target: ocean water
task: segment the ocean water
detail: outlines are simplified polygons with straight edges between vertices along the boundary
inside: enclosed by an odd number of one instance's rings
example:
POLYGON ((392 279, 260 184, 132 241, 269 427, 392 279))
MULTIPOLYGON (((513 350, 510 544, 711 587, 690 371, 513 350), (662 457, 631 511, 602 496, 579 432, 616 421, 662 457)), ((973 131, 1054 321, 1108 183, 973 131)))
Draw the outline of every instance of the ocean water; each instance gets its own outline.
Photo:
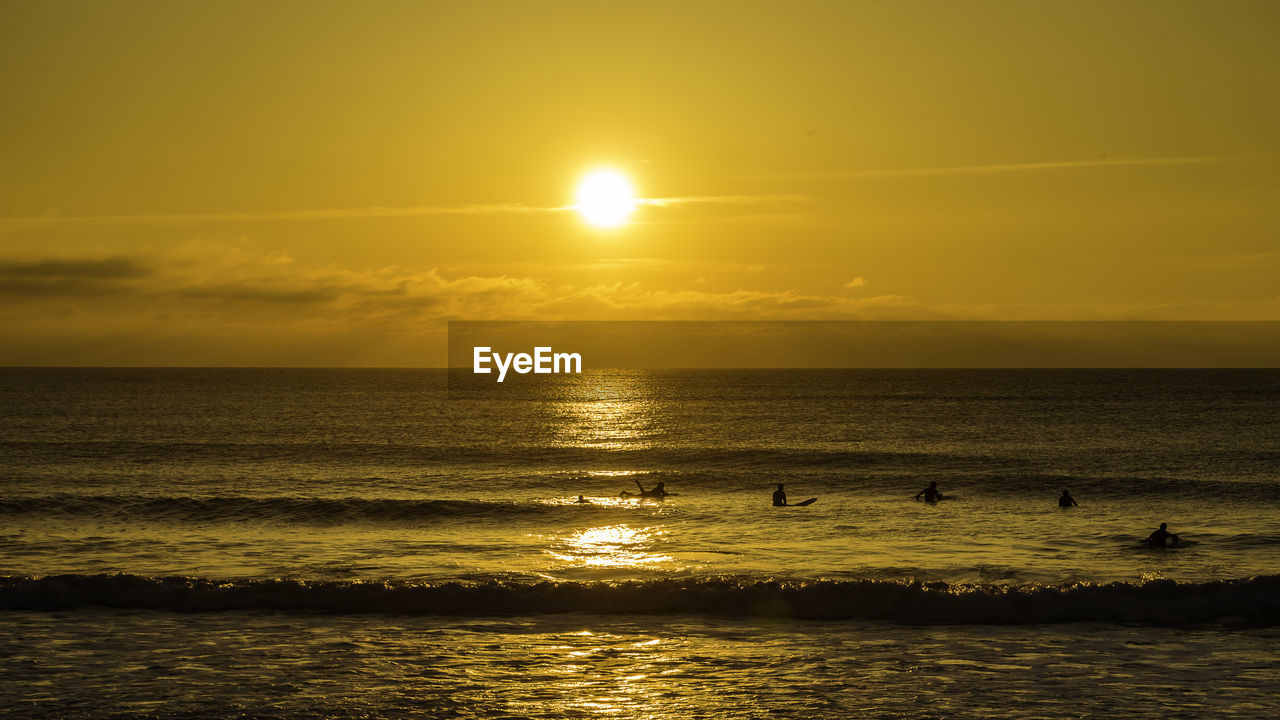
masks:
POLYGON ((1274 717, 1280 674, 1280 370, 916 371, 764 370, 602 371, 501 386, 428 370, 167 369, 1 369, 0 403, 0 712, 13 717, 1122 717, 1274 717), (1141 542, 1162 521, 1183 539, 1176 548, 1151 549, 1141 542), (817 497, 809 507, 771 507, 771 493, 780 481, 793 501, 817 497), (638 484, 673 493, 662 502, 619 496, 638 484), (912 497, 934 481, 948 499, 929 504, 912 497), (1056 507, 1065 488, 1080 507, 1056 507))

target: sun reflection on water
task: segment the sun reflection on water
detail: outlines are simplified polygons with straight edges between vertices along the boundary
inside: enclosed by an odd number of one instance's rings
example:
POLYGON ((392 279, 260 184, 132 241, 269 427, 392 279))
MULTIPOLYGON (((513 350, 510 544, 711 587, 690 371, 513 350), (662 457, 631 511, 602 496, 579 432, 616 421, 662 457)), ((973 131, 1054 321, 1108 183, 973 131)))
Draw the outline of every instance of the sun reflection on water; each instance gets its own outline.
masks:
POLYGON ((655 551, 654 547, 661 536, 667 532, 659 527, 633 527, 626 525, 614 525, 589 528, 578 531, 560 540, 558 546, 547 551, 551 555, 561 561, 580 567, 596 567, 615 568, 649 566, 673 561, 672 557, 655 551))
POLYGON ((647 449, 667 433, 667 429, 661 420, 660 405, 655 396, 652 378, 626 373, 580 375, 581 380, 565 386, 555 431, 557 446, 588 447, 606 449, 647 449))
POLYGON ((569 642, 556 648, 564 654, 557 659, 550 658, 550 672, 557 677, 556 685, 561 692, 562 701, 556 704, 556 710, 568 715, 591 716, 655 717, 654 708, 663 704, 662 667, 673 660, 657 637, 639 641, 610 633, 595 634, 584 631, 563 638, 569 642))

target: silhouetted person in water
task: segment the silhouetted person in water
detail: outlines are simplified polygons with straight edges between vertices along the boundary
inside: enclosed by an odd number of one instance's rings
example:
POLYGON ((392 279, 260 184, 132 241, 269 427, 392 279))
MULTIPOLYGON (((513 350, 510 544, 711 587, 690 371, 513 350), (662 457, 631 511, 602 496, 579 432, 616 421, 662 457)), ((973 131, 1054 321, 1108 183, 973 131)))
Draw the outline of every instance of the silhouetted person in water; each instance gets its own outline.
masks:
POLYGON ((662 499, 669 494, 665 490, 665 482, 658 482, 654 488, 646 490, 640 482, 636 479, 636 483, 640 491, 638 496, 642 498, 651 498, 662 499))
POLYGON ((942 494, 938 490, 936 486, 936 481, 931 481, 929 486, 918 493, 914 497, 917 499, 923 498, 926 502, 933 502, 942 498, 942 494))
POLYGON ((583 495, 579 495, 575 502, 579 504, 590 504, 590 501, 586 500, 583 495))
POLYGON ((1068 491, 1064 489, 1062 495, 1058 501, 1058 506, 1061 508, 1066 508, 1078 506, 1078 504, 1073 497, 1070 496, 1068 491))
POLYGON ((772 502, 773 506, 786 506, 787 504, 786 495, 784 489, 784 485, 781 483, 777 483, 777 490, 773 491, 772 502))
POLYGON ((1158 529, 1151 534, 1147 539, 1147 545, 1153 547, 1166 547, 1167 543, 1170 539, 1175 543, 1179 542, 1179 537, 1175 534, 1168 532, 1166 523, 1161 523, 1158 529))

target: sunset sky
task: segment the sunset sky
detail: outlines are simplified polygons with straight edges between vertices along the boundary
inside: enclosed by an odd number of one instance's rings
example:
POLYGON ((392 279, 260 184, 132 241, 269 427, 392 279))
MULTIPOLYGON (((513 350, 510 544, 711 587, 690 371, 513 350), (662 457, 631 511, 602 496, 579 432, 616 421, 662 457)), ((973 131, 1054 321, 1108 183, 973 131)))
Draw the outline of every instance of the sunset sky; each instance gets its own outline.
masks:
POLYGON ((614 320, 1071 319, 1280 320, 1280 2, 440 2, 177 2, 0 0, 0 365, 441 365, 447 320, 614 320), (641 201, 623 224, 593 227, 572 206, 580 178, 603 167, 625 175, 641 201))

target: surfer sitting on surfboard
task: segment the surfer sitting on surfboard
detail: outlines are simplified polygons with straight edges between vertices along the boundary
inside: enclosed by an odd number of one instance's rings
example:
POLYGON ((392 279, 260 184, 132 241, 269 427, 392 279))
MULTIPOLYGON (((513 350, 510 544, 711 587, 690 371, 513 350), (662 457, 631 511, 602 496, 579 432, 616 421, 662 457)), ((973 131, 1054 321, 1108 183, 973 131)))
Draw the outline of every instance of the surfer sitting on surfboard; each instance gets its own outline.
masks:
POLYGON ((1176 534, 1168 532, 1166 523, 1161 523, 1158 529, 1149 536, 1146 541, 1147 545, 1153 547, 1166 547, 1168 541, 1171 539, 1174 544, 1178 544, 1179 538, 1176 534))
POLYGON ((811 498, 794 504, 788 503, 783 484, 778 482, 777 489, 773 494, 773 506, 778 507, 797 507, 809 505, 816 501, 816 498, 811 498))
POLYGON ((1070 497, 1068 490, 1064 490, 1059 499, 1058 504, 1060 508, 1067 508, 1077 506, 1079 505, 1071 495, 1070 497))
POLYGON ((777 483, 777 490, 773 491, 772 502, 773 506, 787 506, 786 494, 784 490, 784 485, 781 483, 777 483))
POLYGON ((934 502, 943 498, 942 495, 936 486, 936 481, 931 481, 928 487, 917 493, 914 497, 917 499, 923 498, 926 502, 934 502))

